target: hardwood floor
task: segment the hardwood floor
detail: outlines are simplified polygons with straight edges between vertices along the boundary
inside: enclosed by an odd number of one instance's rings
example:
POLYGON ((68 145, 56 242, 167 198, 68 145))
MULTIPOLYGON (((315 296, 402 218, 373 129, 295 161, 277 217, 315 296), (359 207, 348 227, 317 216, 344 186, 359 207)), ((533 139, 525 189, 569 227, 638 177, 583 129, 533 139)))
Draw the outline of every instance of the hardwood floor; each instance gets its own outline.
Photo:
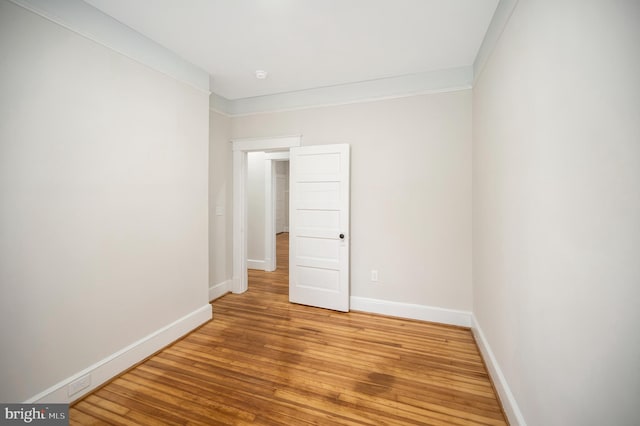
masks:
POLYGON ((177 424, 200 425, 234 424, 337 425, 463 425, 476 424, 505 425, 506 421, 471 333, 468 329, 354 312, 342 313, 288 303, 288 270, 287 233, 278 235, 278 271, 271 273, 250 270, 249 275, 249 291, 240 295, 228 294, 213 302, 214 319, 197 330, 78 402, 70 409, 70 424, 133 424, 154 425, 177 424))

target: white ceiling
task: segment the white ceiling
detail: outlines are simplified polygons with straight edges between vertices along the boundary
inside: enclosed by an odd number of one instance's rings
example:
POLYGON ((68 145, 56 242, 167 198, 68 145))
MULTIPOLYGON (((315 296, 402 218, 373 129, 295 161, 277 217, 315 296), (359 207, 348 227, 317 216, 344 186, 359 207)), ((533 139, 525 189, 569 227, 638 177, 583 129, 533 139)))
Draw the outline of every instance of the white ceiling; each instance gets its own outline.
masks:
POLYGON ((84 0, 90 4, 205 70, 211 75, 211 91, 230 100, 324 87, 472 65, 499 0, 181 0, 84 0), (259 68, 269 72, 267 80, 256 80, 255 73, 259 68))

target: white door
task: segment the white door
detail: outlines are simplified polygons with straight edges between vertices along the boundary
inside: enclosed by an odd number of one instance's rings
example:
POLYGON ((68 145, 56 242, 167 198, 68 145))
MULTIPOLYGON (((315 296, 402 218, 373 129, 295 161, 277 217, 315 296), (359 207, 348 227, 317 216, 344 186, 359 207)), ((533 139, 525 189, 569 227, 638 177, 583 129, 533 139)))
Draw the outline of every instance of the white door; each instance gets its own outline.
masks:
POLYGON ((290 265, 289 298, 291 302, 341 311, 349 311, 349 248, 350 234, 349 224, 350 148, 348 144, 324 145, 290 148, 290 215, 289 219, 290 237, 290 265))

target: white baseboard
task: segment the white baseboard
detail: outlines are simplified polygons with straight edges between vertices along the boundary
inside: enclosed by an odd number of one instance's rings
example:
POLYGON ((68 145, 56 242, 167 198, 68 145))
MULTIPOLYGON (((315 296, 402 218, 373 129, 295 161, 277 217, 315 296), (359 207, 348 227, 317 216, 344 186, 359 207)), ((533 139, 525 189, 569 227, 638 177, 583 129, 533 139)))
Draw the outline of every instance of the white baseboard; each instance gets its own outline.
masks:
POLYGON ((471 312, 447 309, 422 305, 395 302, 352 296, 350 298, 350 308, 354 310, 405 318, 434 322, 467 327, 471 327, 471 312))
POLYGON ((208 304, 163 327, 81 371, 73 375, 25 401, 25 403, 68 403, 78 399, 100 386, 104 383, 178 339, 212 318, 212 305, 208 304), (89 386, 71 395, 68 394, 68 388, 70 384, 88 375, 89 386))
POLYGON ((209 287, 209 302, 220 297, 227 293, 232 291, 232 280, 227 280, 209 287))
POLYGON ((511 425, 516 426, 526 426, 526 423, 513 394, 489 345, 475 316, 472 316, 472 330, 490 374, 501 401, 504 410, 511 425))
POLYGON ((264 262, 264 268, 265 272, 272 272, 276 270, 276 266, 272 259, 268 258, 266 258, 264 262))
POLYGON ((247 259, 247 268, 250 269, 263 270, 264 272, 266 264, 264 260, 257 260, 247 259))

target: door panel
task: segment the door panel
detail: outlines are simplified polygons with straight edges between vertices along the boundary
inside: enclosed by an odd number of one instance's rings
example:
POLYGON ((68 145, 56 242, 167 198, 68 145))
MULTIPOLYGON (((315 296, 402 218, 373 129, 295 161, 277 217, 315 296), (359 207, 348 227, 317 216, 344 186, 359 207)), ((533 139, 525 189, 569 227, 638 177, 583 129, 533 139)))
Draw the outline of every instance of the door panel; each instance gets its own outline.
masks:
POLYGON ((289 294, 291 302, 343 311, 349 311, 349 248, 350 244, 349 213, 349 188, 350 168, 349 144, 294 147, 290 152, 290 289, 289 294))
MULTIPOLYGON (((335 211, 339 211, 340 207, 340 182, 298 182, 298 209, 314 211, 323 209, 327 209, 335 211)), ((326 176, 321 179, 327 179, 326 176)))

